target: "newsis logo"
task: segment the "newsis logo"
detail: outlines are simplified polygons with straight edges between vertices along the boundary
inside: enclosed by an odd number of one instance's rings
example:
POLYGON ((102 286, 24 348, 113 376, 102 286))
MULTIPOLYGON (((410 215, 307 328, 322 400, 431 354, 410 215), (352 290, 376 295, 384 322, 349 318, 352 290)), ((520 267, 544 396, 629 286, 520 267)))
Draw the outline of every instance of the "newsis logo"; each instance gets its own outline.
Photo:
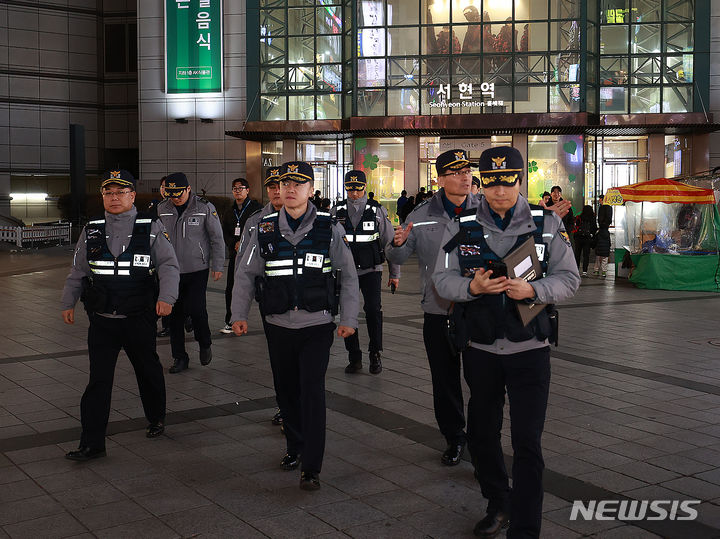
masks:
POLYGON ((574 500, 569 520, 598 520, 602 521, 609 520, 632 521, 646 520, 651 521, 674 520, 680 521, 697 519, 698 511, 692 506, 700 504, 701 500, 591 500, 586 502, 574 500))

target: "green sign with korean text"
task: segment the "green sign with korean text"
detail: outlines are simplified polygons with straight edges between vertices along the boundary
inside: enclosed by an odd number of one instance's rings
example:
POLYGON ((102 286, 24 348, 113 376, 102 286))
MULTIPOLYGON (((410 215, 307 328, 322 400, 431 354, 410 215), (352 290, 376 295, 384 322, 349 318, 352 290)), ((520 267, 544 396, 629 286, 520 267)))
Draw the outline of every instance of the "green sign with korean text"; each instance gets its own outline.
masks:
POLYGON ((223 57, 222 0, 165 0, 165 65, 166 93, 174 94, 220 93, 223 89, 223 57))

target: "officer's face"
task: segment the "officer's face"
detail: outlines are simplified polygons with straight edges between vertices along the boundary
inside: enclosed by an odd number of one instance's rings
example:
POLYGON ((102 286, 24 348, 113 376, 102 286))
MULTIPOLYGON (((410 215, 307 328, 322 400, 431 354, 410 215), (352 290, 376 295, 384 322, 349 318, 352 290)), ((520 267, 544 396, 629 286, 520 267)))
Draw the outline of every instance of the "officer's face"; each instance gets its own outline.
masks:
POLYGON ((111 214, 119 214, 129 211, 133 206, 135 199, 135 192, 127 187, 123 187, 113 184, 111 184, 102 190, 104 210, 111 214))
POLYGON ((470 189, 471 194, 475 195, 479 192, 479 188, 474 184, 471 185, 471 191, 470 189))
POLYGON ((347 191, 347 195, 349 200, 358 200, 364 196, 365 194, 365 189, 361 189, 363 190, 351 190, 347 191))
POLYGON ((446 194, 454 196, 465 196, 470 193, 472 185, 472 177, 471 170, 468 166, 456 171, 449 170, 438 176, 438 184, 445 189, 446 194))
POLYGON ((516 204, 520 190, 520 182, 518 181, 512 186, 501 185, 489 187, 484 187, 483 193, 491 209, 502 216, 516 204))
POLYGON ((278 182, 274 182, 269 185, 266 188, 270 203, 272 204, 275 209, 279 209, 282 205, 281 197, 280 192, 280 187, 278 182))
POLYGON ((299 209, 306 205, 313 192, 313 183, 311 182, 300 183, 290 180, 284 180, 280 182, 280 198, 283 206, 287 209, 299 209))
POLYGON ((181 206, 187 202, 189 197, 190 191, 190 187, 188 186, 182 193, 179 197, 170 197, 170 199, 175 206, 181 206))

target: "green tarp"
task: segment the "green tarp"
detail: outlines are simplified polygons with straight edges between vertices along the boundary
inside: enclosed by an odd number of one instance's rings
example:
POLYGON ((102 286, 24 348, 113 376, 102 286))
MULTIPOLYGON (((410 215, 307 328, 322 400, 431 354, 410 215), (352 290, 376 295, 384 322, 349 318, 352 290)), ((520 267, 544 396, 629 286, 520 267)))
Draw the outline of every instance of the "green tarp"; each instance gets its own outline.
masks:
POLYGON ((720 292, 720 258, 717 254, 692 256, 686 255, 650 253, 631 255, 634 267, 629 280, 639 288, 672 290, 720 292))

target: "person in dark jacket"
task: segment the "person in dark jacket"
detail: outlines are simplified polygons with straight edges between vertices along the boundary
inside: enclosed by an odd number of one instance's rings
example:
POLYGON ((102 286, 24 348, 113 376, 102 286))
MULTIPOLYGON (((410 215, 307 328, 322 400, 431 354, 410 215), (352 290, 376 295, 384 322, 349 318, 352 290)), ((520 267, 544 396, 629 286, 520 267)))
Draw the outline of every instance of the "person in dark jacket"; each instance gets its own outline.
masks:
POLYGON ((402 208, 398 210, 398 216, 401 224, 404 223, 407 217, 412 211, 416 207, 415 201, 415 197, 410 196, 402 207, 402 208))
POLYGON ((247 221, 250 216, 262 209, 262 205, 250 197, 250 189, 248 181, 244 178, 237 178, 232 181, 232 193, 235 200, 230 210, 225 213, 222 220, 223 236, 230 255, 228 266, 225 294, 226 304, 225 325, 220 331, 225 334, 233 333, 230 322, 231 316, 232 291, 234 283, 234 273, 237 251, 247 221))
POLYGON ((600 195, 599 200, 598 212, 597 216, 598 226, 600 229, 604 228, 608 228, 611 226, 613 215, 613 211, 611 206, 604 204, 604 195, 600 195))
POLYGON ((582 275, 587 277, 587 271, 589 263, 589 254, 595 240, 595 236, 597 232, 597 226, 594 211, 590 205, 585 205, 581 213, 576 219, 575 246, 575 260, 580 270, 580 259, 582 254, 582 275))
POLYGON ((607 268, 611 247, 611 239, 609 230, 613 217, 613 211, 611 205, 604 205, 604 195, 600 195, 599 199, 598 216, 598 231, 596 241, 596 247, 595 251, 596 257, 593 275, 605 278, 607 273, 607 268))

